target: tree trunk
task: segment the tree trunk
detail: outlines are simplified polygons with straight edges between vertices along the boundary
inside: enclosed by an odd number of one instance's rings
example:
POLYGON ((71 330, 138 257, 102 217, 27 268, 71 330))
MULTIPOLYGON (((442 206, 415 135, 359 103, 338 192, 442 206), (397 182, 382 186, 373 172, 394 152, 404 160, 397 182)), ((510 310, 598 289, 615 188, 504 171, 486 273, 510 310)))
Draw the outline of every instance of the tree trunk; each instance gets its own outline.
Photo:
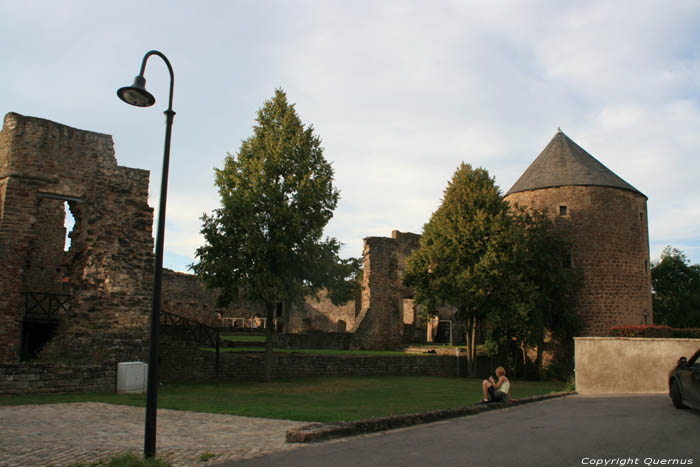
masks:
POLYGON ((265 381, 270 383, 272 376, 273 341, 274 339, 274 318, 275 304, 269 303, 265 304, 267 318, 266 321, 266 336, 265 359, 264 368, 265 366, 265 381))
POLYGON ((474 377, 476 373, 476 341, 477 321, 475 316, 467 315, 466 322, 467 366, 467 372, 469 377, 474 377))

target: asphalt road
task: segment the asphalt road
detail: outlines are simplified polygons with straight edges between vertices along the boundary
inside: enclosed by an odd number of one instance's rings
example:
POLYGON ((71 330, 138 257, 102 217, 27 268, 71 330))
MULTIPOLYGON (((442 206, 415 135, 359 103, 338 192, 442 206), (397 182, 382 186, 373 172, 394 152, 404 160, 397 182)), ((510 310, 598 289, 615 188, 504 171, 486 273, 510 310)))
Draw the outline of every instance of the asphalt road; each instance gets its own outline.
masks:
POLYGON ((221 464, 225 466, 343 467, 368 466, 464 467, 469 466, 571 466, 591 465, 618 467, 626 465, 700 465, 700 411, 675 409, 666 395, 604 397, 575 395, 566 397, 424 425, 386 432, 312 444, 301 448, 252 459, 221 464))

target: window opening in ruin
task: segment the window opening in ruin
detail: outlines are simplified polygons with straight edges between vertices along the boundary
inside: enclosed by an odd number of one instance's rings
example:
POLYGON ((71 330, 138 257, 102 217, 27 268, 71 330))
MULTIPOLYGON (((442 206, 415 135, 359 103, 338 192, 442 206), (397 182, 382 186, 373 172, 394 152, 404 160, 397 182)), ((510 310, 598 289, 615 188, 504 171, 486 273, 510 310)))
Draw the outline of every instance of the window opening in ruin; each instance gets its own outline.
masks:
POLYGON ((565 205, 559 205, 559 215, 563 217, 569 216, 568 215, 568 207, 565 205))
POLYGON ((645 260, 644 265, 644 271, 645 277, 648 273, 649 268, 649 264, 648 260, 645 260))
POLYGON ((403 312, 403 324, 415 324, 415 313, 414 300, 409 298, 404 298, 402 302, 403 312))
POLYGON ((71 244, 71 235, 73 231, 75 224, 75 219, 72 212, 68 201, 64 201, 64 205, 65 215, 64 224, 66 235, 64 245, 64 251, 69 251, 71 244))
POLYGON ((22 344, 20 357, 22 361, 28 361, 34 359, 39 353, 48 341, 53 338, 59 326, 59 322, 50 320, 44 321, 34 321, 24 320, 22 330, 22 344))

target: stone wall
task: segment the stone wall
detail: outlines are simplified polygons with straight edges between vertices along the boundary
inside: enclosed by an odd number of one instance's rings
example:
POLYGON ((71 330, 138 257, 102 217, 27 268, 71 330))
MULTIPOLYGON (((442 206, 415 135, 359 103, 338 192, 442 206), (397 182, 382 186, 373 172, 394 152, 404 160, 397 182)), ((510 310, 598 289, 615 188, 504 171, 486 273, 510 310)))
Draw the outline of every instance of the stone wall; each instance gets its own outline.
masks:
POLYGON ((668 393, 668 374, 681 356, 689 357, 697 351, 700 346, 700 339, 623 338, 601 337, 576 337, 575 341, 576 377, 576 391, 581 394, 623 394, 646 393, 668 393))
POLYGON ((352 337, 352 334, 339 332, 338 333, 328 332, 295 333, 275 334, 274 343, 275 348, 298 349, 322 349, 345 350, 349 349, 352 337))
MULTIPOLYGON (((267 317, 263 303, 236 302, 224 307, 217 307, 216 300, 220 292, 206 288, 196 275, 164 270, 162 290, 162 308, 167 311, 211 326, 219 326, 228 321, 224 318, 236 318, 267 317)), ((343 305, 334 305, 327 296, 326 291, 320 291, 318 298, 308 297, 303 306, 294 306, 290 309, 285 309, 284 316, 279 319, 284 322, 283 330, 287 333, 301 333, 311 331, 344 332, 354 325, 357 305, 360 301, 353 300, 343 305)))
MULTIPOLYGON (((304 377, 381 376, 457 376, 457 358, 445 356, 388 356, 384 357, 344 356, 325 356, 289 353, 274 353, 273 358, 272 374, 275 379, 304 377)), ((215 353, 178 346, 161 351, 160 379, 164 382, 193 382, 213 380, 215 376, 215 353)), ((264 380, 264 353, 247 354, 241 353, 220 353, 220 379, 225 381, 264 380)))
POLYGON ((646 198, 640 194, 618 188, 591 186, 566 186, 513 193, 506 198, 510 203, 542 210, 546 209, 554 221, 562 227, 573 243, 571 259, 573 267, 579 267, 584 273, 584 284, 577 307, 585 323, 584 336, 606 336, 611 327, 617 325, 634 325, 652 323, 651 283, 646 198), (566 206, 566 216, 560 215, 560 206, 566 206))
POLYGON ((265 310, 263 304, 258 303, 238 302, 225 307, 219 307, 216 302, 219 294, 217 290, 207 289, 197 276, 164 269, 162 287, 162 309, 167 311, 210 326, 219 326, 223 322, 217 318, 236 317, 249 318, 254 316, 265 317, 265 310))
POLYGON ((71 392, 115 392, 116 388, 117 368, 116 364, 77 366, 66 366, 51 364, 32 364, 0 364, 0 394, 17 394, 71 392))
POLYGON ((418 247, 420 236, 416 234, 393 231, 391 238, 379 237, 369 237, 364 240, 364 273, 362 285, 361 310, 356 319, 352 348, 369 349, 396 348, 401 346, 403 341, 405 314, 416 315, 412 302, 403 299, 412 299, 413 291, 402 284, 403 274, 408 257, 413 250, 418 247), (404 314, 404 304, 408 308, 404 314))
POLYGON ((5 117, 0 139, 0 261, 3 266, 0 270, 0 362, 12 362, 20 359, 23 324, 38 318, 26 314, 25 297, 31 292, 46 304, 51 293, 70 296, 69 306, 55 308, 56 315, 39 317, 51 320, 65 337, 75 329, 102 332, 115 329, 145 330, 148 317, 153 265, 152 210, 147 204, 149 175, 147 171, 117 166, 112 138, 108 135, 79 130, 46 120, 9 113, 5 117), (66 205, 75 219, 70 249, 64 252, 66 205))
POLYGON ((326 291, 321 291, 317 298, 308 297, 303 306, 292 305, 291 312, 286 314, 287 322, 284 330, 288 333, 299 333, 311 331, 322 331, 334 333, 339 332, 345 332, 351 329, 355 326, 356 316, 359 312, 360 300, 352 300, 343 305, 334 305, 328 297, 326 291))

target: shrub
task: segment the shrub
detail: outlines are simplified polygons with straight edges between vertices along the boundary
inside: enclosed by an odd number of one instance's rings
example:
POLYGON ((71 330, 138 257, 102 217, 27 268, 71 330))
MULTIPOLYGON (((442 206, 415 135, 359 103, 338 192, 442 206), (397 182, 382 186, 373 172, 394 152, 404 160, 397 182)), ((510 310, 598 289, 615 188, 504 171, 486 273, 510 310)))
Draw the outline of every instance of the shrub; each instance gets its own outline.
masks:
POLYGON ((619 325, 611 328, 609 336, 614 337, 636 337, 659 338, 700 338, 700 328, 673 328, 662 325, 619 325))
POLYGON ((700 338, 700 328, 672 328, 672 337, 677 338, 700 338))
POLYGON ((636 337, 659 338, 668 338, 672 337, 672 328, 661 325, 619 325, 611 328, 610 336, 615 337, 636 337))

